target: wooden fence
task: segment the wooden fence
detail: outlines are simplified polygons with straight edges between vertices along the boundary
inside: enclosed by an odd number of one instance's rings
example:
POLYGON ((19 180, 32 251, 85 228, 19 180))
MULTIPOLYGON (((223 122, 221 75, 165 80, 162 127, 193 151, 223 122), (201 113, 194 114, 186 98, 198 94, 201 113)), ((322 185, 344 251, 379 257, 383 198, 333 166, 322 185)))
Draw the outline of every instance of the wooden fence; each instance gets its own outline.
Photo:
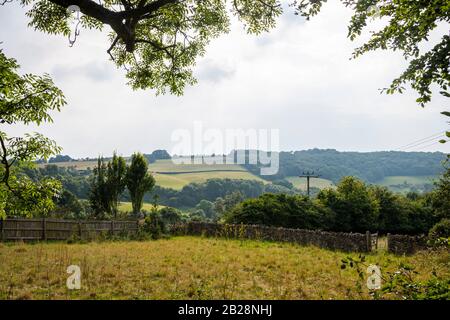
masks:
POLYGON ((136 233, 138 229, 138 221, 107 221, 93 220, 81 221, 43 218, 37 219, 22 219, 12 219, 0 220, 0 240, 4 241, 13 240, 65 240, 70 238, 89 239, 94 239, 102 235, 131 235, 136 233))

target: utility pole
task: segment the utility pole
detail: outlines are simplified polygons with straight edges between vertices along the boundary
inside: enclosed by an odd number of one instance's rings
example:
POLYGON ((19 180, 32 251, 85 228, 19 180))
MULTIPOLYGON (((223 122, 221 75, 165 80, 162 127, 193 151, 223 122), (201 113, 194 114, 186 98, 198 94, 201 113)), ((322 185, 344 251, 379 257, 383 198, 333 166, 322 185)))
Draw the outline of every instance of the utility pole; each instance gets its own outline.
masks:
POLYGON ((314 174, 314 171, 310 172, 311 171, 306 171, 308 172, 303 172, 301 176, 300 174, 299 177, 306 177, 307 181, 307 196, 310 197, 310 178, 318 178, 319 176, 318 174, 314 174))

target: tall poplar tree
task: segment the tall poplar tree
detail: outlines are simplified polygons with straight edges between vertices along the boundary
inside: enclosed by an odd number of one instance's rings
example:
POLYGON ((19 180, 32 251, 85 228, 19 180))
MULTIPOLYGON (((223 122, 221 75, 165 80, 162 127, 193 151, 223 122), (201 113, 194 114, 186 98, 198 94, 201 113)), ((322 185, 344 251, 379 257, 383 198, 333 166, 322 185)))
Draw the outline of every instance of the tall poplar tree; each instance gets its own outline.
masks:
POLYGON ((141 210, 143 203, 143 197, 145 193, 151 191, 155 184, 155 180, 152 175, 148 171, 148 164, 146 158, 140 153, 136 153, 132 155, 131 164, 127 171, 126 180, 126 184, 130 194, 132 205, 133 213, 137 215, 141 210))

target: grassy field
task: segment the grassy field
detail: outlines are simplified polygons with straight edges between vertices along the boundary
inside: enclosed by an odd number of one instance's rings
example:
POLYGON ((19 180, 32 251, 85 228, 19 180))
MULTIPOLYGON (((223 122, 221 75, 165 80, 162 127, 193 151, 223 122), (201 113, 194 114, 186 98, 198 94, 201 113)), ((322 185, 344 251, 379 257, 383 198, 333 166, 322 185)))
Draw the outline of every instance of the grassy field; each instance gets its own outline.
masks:
POLYGON ((267 183, 266 181, 256 176, 249 172, 245 171, 241 171, 237 172, 233 171, 219 171, 215 170, 217 171, 205 172, 192 173, 172 174, 154 174, 156 184, 161 186, 178 190, 184 186, 190 183, 195 182, 203 182, 209 179, 216 178, 223 179, 227 178, 232 179, 257 180, 262 182, 267 183))
MULTIPOLYGON (((122 212, 132 212, 132 206, 131 202, 120 202, 118 209, 122 212)), ((142 209, 149 212, 150 211, 153 209, 153 205, 149 203, 143 203, 143 205, 142 209)), ((158 209, 159 209, 165 206, 158 205, 158 209)))
POLYGON ((179 172, 202 171, 225 171, 227 170, 242 171, 246 172, 247 170, 239 165, 235 164, 178 164, 169 159, 170 160, 157 160, 156 162, 149 164, 149 170, 155 172, 179 172))
MULTIPOLYGON (((348 254, 310 247, 302 247, 297 245, 254 241, 245 241, 195 237, 176 237, 170 239, 140 242, 103 242, 83 244, 48 243, 26 244, 0 243, 0 299, 364 299, 368 298, 367 289, 360 293, 356 290, 357 273, 353 270, 340 270, 340 261, 348 254), (66 268, 73 264, 81 267, 81 290, 67 290, 66 285, 66 268)), ((438 275, 448 277, 450 272, 449 253, 421 253, 408 257, 399 257, 383 253, 367 255, 368 263, 375 263, 382 268, 382 272, 394 270, 401 261, 414 265, 419 273, 418 279, 426 279, 434 269, 438 275)))
POLYGON ((417 190, 422 190, 424 184, 431 184, 439 178, 436 176, 388 176, 381 180, 376 183, 376 184, 388 187, 390 189, 395 192, 406 193, 410 191, 414 188, 419 189, 417 190))
POLYGON ((404 184, 405 182, 408 184, 422 184, 431 183, 439 177, 433 176, 389 176, 387 177, 386 177, 382 180, 376 183, 378 184, 386 186, 404 184))
POLYGON ((94 160, 90 161, 79 161, 61 162, 45 164, 40 164, 37 166, 41 167, 45 167, 47 165, 55 165, 59 167, 69 168, 70 167, 74 168, 77 170, 85 170, 89 168, 92 169, 97 166, 97 160, 94 160))
MULTIPOLYGON (((314 178, 310 179, 310 187, 313 187, 321 189, 330 187, 334 187, 334 184, 329 180, 321 178, 314 178)), ((302 178, 293 176, 292 177, 288 177, 285 179, 292 183, 295 187, 301 190, 306 190, 307 188, 306 183, 306 178, 302 178)))

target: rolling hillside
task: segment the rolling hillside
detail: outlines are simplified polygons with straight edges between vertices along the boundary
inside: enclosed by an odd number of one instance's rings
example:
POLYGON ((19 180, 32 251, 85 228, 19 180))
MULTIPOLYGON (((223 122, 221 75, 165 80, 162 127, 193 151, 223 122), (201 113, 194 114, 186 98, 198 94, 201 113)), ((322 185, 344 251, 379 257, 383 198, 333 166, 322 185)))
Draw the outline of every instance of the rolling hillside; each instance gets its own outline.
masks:
MULTIPOLYGON (((157 160, 149 164, 149 171, 155 176, 156 184, 162 187, 178 190, 191 183, 200 183, 212 178, 225 179, 233 179, 256 180, 266 184, 271 181, 285 179, 301 190, 306 190, 306 180, 297 176, 304 170, 315 170, 322 177, 311 180, 311 187, 322 189, 328 187, 333 187, 343 176, 350 175, 355 176, 370 183, 386 186, 395 192, 424 191, 429 191, 433 181, 442 171, 441 161, 443 153, 395 152, 371 152, 363 153, 313 149, 290 153, 286 152, 280 152, 280 170, 276 176, 260 176, 260 169, 253 165, 221 164, 210 164, 211 158, 205 156, 200 164, 192 164, 190 156, 183 159, 186 164, 178 164, 171 159, 157 160)), ((52 163, 60 167, 71 168, 78 170, 92 170, 97 164, 97 160, 87 160, 52 163)), ((45 166, 45 163, 38 166, 45 166)))

